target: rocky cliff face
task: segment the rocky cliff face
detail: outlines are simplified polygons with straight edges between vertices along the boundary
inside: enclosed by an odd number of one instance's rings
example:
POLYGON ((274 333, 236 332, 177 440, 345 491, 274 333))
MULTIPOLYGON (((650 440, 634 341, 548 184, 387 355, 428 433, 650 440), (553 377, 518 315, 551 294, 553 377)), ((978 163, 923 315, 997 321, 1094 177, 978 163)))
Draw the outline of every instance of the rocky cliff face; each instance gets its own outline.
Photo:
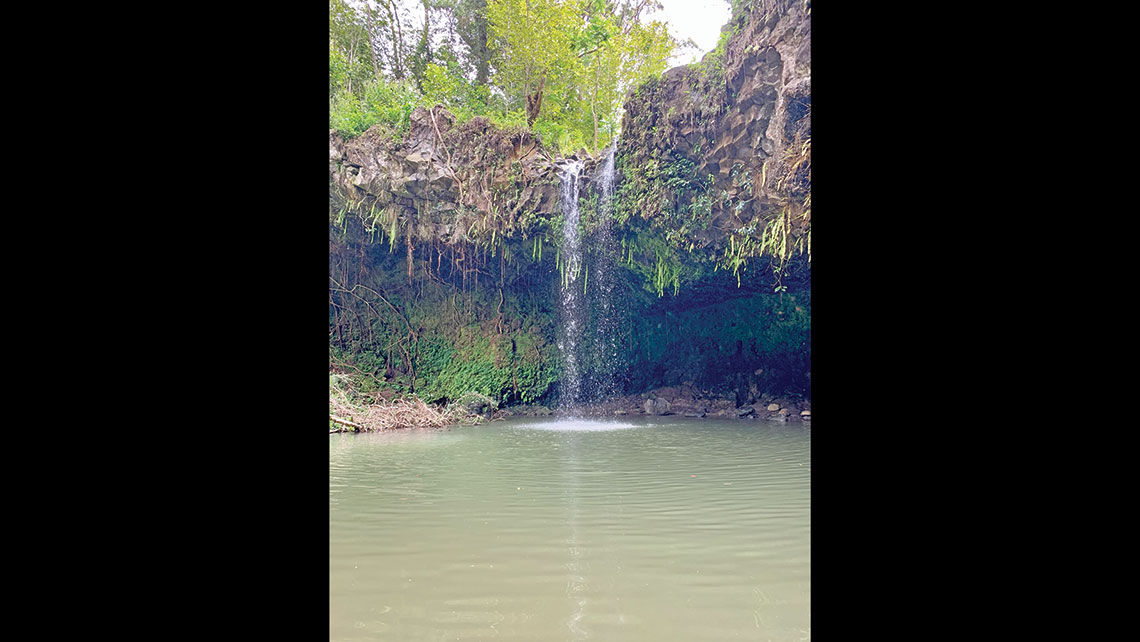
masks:
POLYGON ((810 195, 810 43, 810 3, 802 0, 754 0, 750 10, 739 13, 723 30, 730 35, 723 48, 706 56, 700 65, 676 67, 638 89, 626 104, 619 152, 628 177, 634 184, 631 194, 638 212, 645 220, 684 206, 693 196, 673 190, 655 190, 654 182, 669 180, 713 197, 708 202, 709 225, 702 240, 715 245, 731 232, 771 218, 778 211, 787 211, 795 224, 792 234, 802 234, 809 224, 810 195))
MULTIPOLYGON (((348 142, 330 129, 329 157, 331 209, 383 211, 409 223, 413 239, 438 241, 451 245, 474 241, 493 232, 500 236, 520 235, 525 238, 558 208, 560 186, 555 164, 561 160, 552 156, 530 130, 519 128, 504 130, 479 117, 457 127, 451 113, 439 105, 430 110, 418 108, 411 114, 410 134, 404 140, 394 141, 383 128, 375 127, 348 142)), ((584 156, 590 171, 597 161, 584 156)))

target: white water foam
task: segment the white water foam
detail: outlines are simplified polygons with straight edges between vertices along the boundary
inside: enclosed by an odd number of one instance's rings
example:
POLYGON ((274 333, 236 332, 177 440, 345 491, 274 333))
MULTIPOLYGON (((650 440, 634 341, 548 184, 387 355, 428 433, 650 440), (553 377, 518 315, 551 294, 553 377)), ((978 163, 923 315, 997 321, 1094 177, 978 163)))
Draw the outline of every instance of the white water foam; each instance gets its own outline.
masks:
POLYGON ((517 424, 515 428, 536 430, 559 431, 606 431, 637 428, 637 424, 613 421, 604 421, 576 418, 565 418, 557 420, 537 423, 517 424))

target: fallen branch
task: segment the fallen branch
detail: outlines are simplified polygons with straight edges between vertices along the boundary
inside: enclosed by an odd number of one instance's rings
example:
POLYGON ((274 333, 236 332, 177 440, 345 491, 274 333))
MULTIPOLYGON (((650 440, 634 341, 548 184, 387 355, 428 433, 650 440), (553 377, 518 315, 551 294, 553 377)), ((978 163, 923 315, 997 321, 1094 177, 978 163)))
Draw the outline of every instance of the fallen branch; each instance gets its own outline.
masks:
POLYGON ((358 424, 336 417, 330 414, 329 416, 330 420, 336 423, 352 427, 358 430, 362 430, 364 428, 358 424))

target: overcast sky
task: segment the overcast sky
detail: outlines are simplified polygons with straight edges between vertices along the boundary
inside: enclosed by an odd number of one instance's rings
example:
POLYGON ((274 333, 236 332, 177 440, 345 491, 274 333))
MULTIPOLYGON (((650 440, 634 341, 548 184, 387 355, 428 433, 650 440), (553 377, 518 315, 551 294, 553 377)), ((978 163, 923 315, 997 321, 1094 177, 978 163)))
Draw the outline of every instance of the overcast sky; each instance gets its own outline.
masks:
POLYGON ((665 6, 663 11, 643 14, 650 20, 662 20, 669 25, 670 33, 682 41, 690 38, 699 46, 699 52, 689 48, 673 56, 668 66, 671 67, 697 61, 716 46, 722 26, 728 22, 730 15, 730 7, 727 0, 658 0, 665 6))

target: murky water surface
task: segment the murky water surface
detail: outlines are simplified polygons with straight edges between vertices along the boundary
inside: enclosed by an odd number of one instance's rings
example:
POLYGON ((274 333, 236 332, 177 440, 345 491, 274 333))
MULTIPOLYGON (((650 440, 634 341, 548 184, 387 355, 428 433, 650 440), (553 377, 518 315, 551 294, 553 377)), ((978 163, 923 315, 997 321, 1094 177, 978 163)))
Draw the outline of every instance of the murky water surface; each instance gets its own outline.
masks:
POLYGON ((444 640, 493 638, 523 640, 804 640, 810 637, 810 426, 660 417, 618 421, 517 419, 449 430, 330 435, 330 640, 444 640))

